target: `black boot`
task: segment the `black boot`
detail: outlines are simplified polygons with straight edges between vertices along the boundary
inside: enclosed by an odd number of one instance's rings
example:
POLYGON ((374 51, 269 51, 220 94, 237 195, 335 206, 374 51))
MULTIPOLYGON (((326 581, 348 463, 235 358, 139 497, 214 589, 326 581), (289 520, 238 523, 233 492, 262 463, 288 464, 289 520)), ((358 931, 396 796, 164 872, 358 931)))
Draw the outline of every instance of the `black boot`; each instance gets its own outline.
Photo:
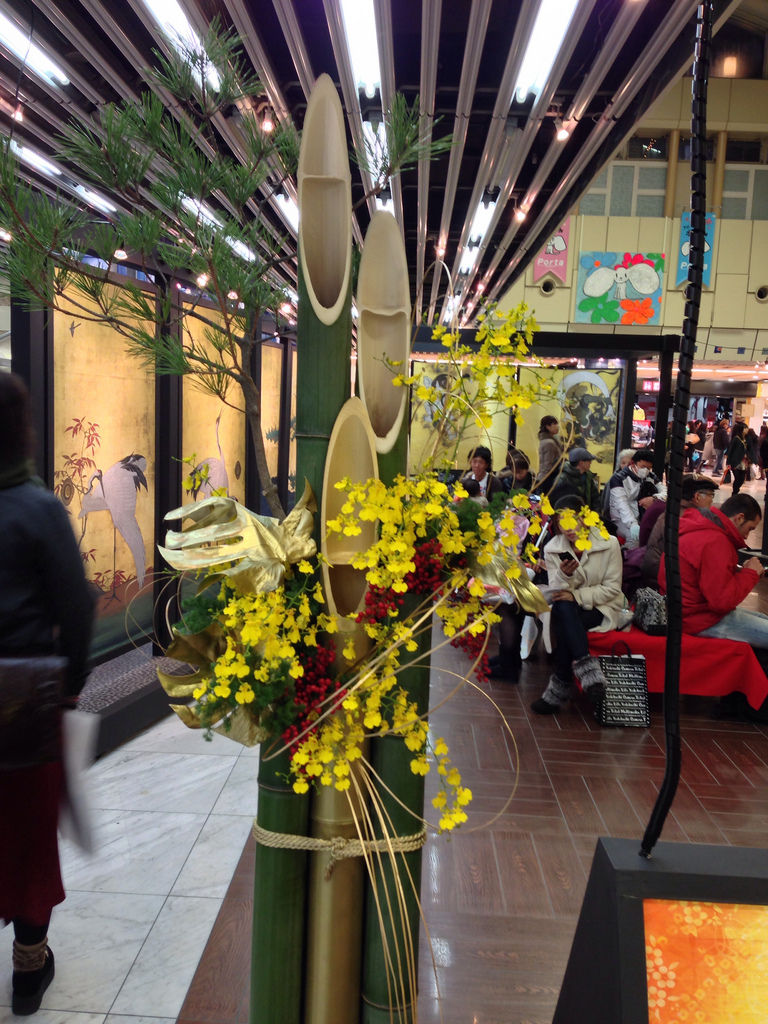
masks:
POLYGON ((498 680, 508 682, 512 684, 518 684, 522 662, 520 655, 519 644, 512 650, 500 646, 498 658, 495 665, 491 659, 490 666, 490 678, 498 680))
POLYGON ((34 1015, 39 1009, 45 992, 51 983, 55 973, 54 955, 48 946, 47 938, 34 946, 25 946, 15 941, 13 946, 12 1005, 12 1013, 18 1016, 34 1015), (41 961, 41 966, 29 969, 30 965, 41 961))

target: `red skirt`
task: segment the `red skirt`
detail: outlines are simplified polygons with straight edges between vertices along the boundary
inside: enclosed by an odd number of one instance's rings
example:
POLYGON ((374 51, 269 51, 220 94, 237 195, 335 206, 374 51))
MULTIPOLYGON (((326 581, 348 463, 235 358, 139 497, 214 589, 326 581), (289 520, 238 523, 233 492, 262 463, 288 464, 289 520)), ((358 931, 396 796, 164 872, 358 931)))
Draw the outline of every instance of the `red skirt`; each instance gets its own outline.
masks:
POLYGON ((53 907, 64 900, 65 896, 60 870, 57 829, 63 778, 63 764, 57 761, 49 764, 0 772, 0 918, 9 921, 20 919, 32 925, 44 926, 48 921, 53 907))

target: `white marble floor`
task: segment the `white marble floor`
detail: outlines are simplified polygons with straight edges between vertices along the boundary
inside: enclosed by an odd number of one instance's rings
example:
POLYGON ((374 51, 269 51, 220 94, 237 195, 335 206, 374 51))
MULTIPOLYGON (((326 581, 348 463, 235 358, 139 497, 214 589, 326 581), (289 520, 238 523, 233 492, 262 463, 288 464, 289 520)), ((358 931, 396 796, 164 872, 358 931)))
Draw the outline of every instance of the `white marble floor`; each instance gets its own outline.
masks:
MULTIPOLYGON (((165 1024, 176 1020, 249 832, 257 804, 257 748, 247 749, 221 736, 207 744, 198 732, 188 731, 174 715, 99 760, 89 771, 97 839, 97 852, 89 858, 63 840, 62 863, 67 899, 54 911, 48 938, 56 956, 56 975, 34 1020, 38 1024, 165 1024)), ((0 931, 0 1024, 21 1020, 11 1014, 11 927, 0 931)))

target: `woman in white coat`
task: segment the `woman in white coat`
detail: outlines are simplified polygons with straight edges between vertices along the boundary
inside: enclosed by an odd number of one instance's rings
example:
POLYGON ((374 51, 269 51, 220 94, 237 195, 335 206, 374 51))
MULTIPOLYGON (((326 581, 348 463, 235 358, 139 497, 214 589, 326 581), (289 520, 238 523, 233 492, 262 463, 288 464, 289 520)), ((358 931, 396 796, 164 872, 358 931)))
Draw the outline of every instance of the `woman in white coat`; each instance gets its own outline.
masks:
POLYGON ((575 529, 563 529, 559 524, 560 516, 556 514, 553 526, 556 534, 546 547, 544 552, 551 592, 548 598, 552 603, 553 654, 555 669, 542 696, 530 706, 538 714, 554 714, 570 700, 574 677, 591 700, 597 700, 605 694, 606 681, 597 659, 589 655, 587 631, 606 632, 623 626, 624 596, 622 590, 622 561, 619 543, 615 537, 604 538, 595 526, 589 530, 590 549, 582 552, 574 546, 584 522, 578 516, 581 506, 577 498, 565 497, 558 504, 556 511, 572 510, 576 519, 575 529))

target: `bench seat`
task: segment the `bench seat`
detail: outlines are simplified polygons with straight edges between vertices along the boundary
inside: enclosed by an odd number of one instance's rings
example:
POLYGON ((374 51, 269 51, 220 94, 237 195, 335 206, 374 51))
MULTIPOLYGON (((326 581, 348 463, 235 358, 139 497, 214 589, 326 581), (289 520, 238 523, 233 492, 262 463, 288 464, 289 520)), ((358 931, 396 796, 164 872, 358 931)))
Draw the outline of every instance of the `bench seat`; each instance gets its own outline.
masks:
MULTIPOLYGON (((759 709, 768 696, 768 681, 752 649, 747 643, 725 639, 707 638, 684 634, 682 640, 680 679, 680 693, 689 695, 722 697, 734 691, 743 692, 752 708, 759 709)), ((645 655, 648 688, 649 692, 664 692, 666 638, 651 636, 633 626, 628 630, 600 633, 588 632, 590 652, 595 656, 612 654, 614 645, 618 643, 615 654, 626 653, 622 640, 629 646, 631 653, 645 655)))

